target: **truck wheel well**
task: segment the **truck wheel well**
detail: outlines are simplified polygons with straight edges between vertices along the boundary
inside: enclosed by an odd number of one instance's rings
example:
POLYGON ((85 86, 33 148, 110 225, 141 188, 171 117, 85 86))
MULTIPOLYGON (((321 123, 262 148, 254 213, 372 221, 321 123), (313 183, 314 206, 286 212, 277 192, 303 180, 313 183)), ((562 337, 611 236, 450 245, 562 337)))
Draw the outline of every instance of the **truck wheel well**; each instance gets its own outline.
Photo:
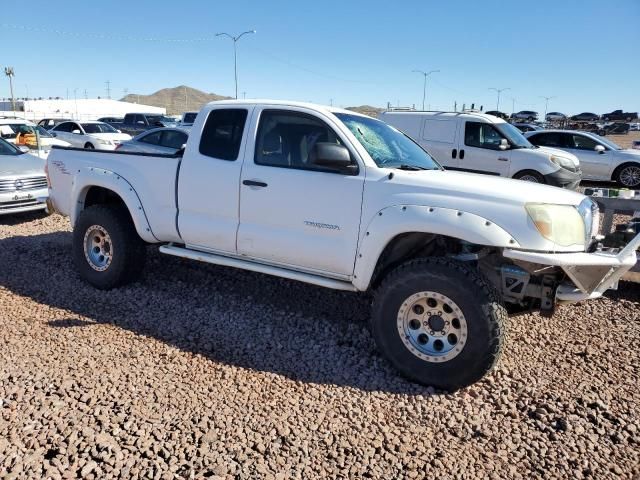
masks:
POLYGON ((127 207, 124 201, 116 192, 103 187, 91 186, 86 193, 84 201, 84 208, 99 204, 120 205, 127 207))
POLYGON ((442 235, 420 232, 410 232, 397 235, 386 245, 376 264, 370 284, 370 289, 375 289, 387 274, 401 264, 411 259, 429 257, 440 257, 462 253, 464 245, 470 245, 459 239, 442 235))

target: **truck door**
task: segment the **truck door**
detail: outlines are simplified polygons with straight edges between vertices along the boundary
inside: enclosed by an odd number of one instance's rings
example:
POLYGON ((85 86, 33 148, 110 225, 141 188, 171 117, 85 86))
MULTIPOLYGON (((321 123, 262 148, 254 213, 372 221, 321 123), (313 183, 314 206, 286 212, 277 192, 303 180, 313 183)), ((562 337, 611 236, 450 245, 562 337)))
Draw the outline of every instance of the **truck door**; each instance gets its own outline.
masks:
POLYGON ((358 173, 353 175, 325 171, 310 163, 310 153, 317 142, 328 142, 346 145, 355 161, 355 151, 339 132, 332 120, 301 108, 284 110, 273 108, 256 109, 251 128, 253 134, 247 146, 240 187, 240 225, 238 231, 238 253, 265 262, 307 270, 333 274, 338 278, 350 276, 353 272, 360 222, 364 175, 364 168, 360 166, 358 173))
POLYGON ((503 176, 508 176, 510 168, 510 150, 500 150, 500 144, 504 137, 492 124, 488 123, 465 120, 461 127, 458 137, 458 164, 456 168, 451 168, 457 170, 503 176))
POLYGON ((246 141, 244 133, 249 120, 252 108, 232 108, 226 107, 212 110, 197 121, 189 135, 196 140, 200 131, 200 143, 188 141, 184 158, 180 167, 178 179, 178 227, 181 236, 187 246, 224 253, 236 254, 236 237, 239 219, 239 186, 243 155, 246 141))

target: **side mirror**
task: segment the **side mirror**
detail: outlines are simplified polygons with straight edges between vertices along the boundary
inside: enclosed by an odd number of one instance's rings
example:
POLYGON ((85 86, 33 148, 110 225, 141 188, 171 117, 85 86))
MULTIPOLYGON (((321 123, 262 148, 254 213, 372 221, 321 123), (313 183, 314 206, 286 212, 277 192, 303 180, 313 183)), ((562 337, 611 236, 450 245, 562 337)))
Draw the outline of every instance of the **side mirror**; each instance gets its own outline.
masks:
POLYGON ((116 129, 117 133, 122 133, 122 131, 118 129, 117 130, 116 129))
POLYGON ((353 164, 349 151, 346 147, 334 143, 324 142, 317 142, 310 153, 311 164, 337 170, 350 174, 356 174, 358 170, 356 165, 353 164))
POLYGON ((596 145, 594 149, 594 150, 600 154, 603 154, 605 151, 606 150, 604 146, 600 145, 596 145))
POLYGON ((507 140, 505 139, 500 140, 499 149, 503 151, 508 149, 509 148, 509 144, 507 140))
POLYGON ((135 123, 138 125, 145 125, 144 121, 143 121, 140 120, 135 123))
POLYGON ((30 150, 28 146, 24 145, 21 145, 17 147, 20 151, 24 153, 28 153, 30 150))
POLYGON ((76 134, 80 134, 81 132, 80 130, 76 129, 74 131, 73 129, 71 133, 76 134))
POLYGON ((49 132, 52 136, 53 137, 57 137, 57 133, 55 132, 49 132))

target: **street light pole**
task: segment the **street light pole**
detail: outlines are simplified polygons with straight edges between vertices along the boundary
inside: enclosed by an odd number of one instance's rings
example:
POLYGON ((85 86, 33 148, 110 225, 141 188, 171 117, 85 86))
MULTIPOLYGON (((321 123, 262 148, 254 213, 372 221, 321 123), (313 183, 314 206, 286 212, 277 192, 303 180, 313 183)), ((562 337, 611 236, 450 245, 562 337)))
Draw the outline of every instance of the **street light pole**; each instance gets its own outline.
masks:
POLYGON ((13 67, 5 67, 4 72, 5 70, 5 75, 9 77, 10 87, 11 98, 12 104, 12 108, 14 116, 16 111, 15 99, 13 90, 13 86, 12 79, 15 75, 13 67))
POLYGON ((216 36, 226 36, 233 41, 234 57, 234 68, 235 90, 235 98, 238 99, 238 86, 237 63, 237 43, 244 35, 249 34, 255 34, 257 30, 249 30, 251 31, 246 31, 236 36, 230 34, 225 32, 217 33, 216 36))
POLYGON ((497 92, 497 103, 496 110, 499 111, 499 107, 500 97, 502 91, 510 90, 510 88, 506 87, 508 88, 497 89, 499 88, 490 87, 489 90, 492 90, 497 92))
POLYGON ((433 73, 436 73, 441 71, 439 70, 432 70, 428 72, 427 72, 420 70, 414 70, 411 72, 420 74, 424 76, 423 83, 423 89, 422 108, 423 112, 425 109, 426 95, 426 91, 427 77, 433 73))
POLYGON ((546 123, 546 119, 548 107, 548 103, 550 99, 553 99, 557 97, 553 96, 540 96, 540 98, 544 98, 545 100, 545 107, 544 120, 546 123))

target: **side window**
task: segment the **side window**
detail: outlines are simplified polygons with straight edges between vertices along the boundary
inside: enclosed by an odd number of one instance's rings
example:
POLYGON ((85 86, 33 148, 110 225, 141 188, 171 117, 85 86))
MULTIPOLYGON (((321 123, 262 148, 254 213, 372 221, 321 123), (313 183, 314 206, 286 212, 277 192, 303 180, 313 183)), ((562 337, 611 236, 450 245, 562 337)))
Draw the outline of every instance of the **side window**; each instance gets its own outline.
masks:
POLYGON ((594 140, 588 137, 580 135, 572 135, 572 141, 574 148, 582 150, 594 150, 598 143, 594 140))
POLYGON ((200 153, 207 156, 219 159, 233 161, 237 159, 248 112, 246 109, 220 109, 218 110, 212 110, 209 114, 204 127, 201 138, 199 148, 200 153))
POLYGON ((66 132, 70 132, 72 123, 68 122, 64 122, 55 127, 55 131, 66 132))
POLYGON ((310 159, 310 154, 318 142, 327 142, 343 145, 335 132, 322 121, 312 116, 306 114, 288 111, 266 110, 262 112, 258 130, 254 160, 256 164, 270 166, 323 171, 327 169, 313 165, 310 159))
POLYGON ((491 124, 476 122, 465 122, 465 145, 475 147, 495 150, 499 150, 500 143, 503 138, 500 134, 491 124))
POLYGON ((550 133, 543 133, 534 135, 529 138, 530 142, 538 146, 560 147, 564 146, 563 145, 562 139, 560 134, 555 132, 550 133))
POLYGON ((163 132, 161 131, 157 131, 146 135, 139 139, 140 142, 145 143, 156 145, 159 145, 161 141, 161 136, 163 132))
POLYGON ((162 138, 160 142, 162 146, 178 150, 186 143, 187 139, 187 135, 183 132, 175 130, 166 130, 162 132, 162 138))

